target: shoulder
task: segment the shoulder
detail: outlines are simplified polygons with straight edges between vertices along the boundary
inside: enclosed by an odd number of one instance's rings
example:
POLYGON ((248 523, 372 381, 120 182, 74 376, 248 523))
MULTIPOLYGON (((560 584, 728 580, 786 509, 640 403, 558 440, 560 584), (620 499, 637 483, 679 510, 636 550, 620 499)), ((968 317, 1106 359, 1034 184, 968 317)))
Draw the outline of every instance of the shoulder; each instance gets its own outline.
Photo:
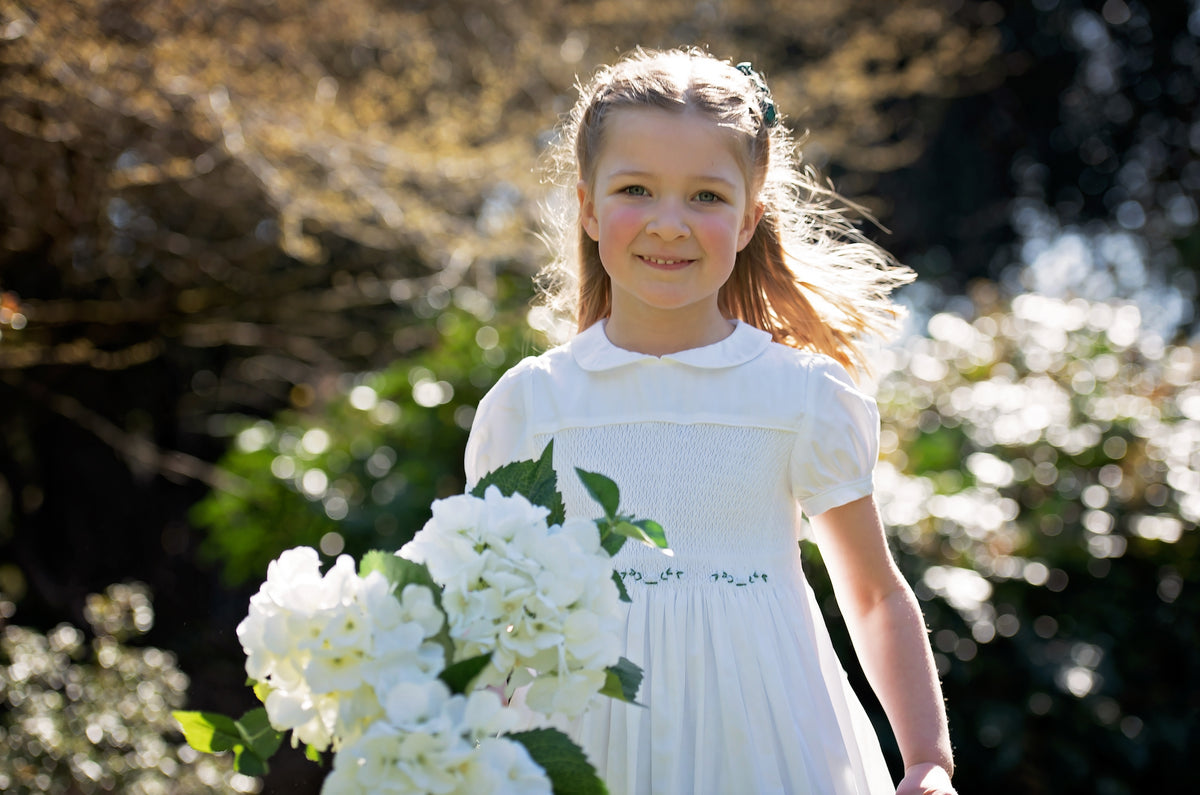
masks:
POLYGON ((522 359, 502 375, 478 404, 467 444, 465 458, 465 470, 469 484, 475 483, 485 474, 508 462, 538 457, 533 437, 537 423, 537 408, 534 397, 540 390, 537 379, 562 366, 562 351, 554 349, 543 354, 522 359))
POLYGON ((874 398, 867 388, 858 384, 844 366, 828 355, 797 349, 773 342, 763 357, 759 380, 774 385, 774 394, 791 394, 799 414, 801 426, 811 430, 818 426, 829 428, 848 425, 871 431, 878 425, 878 408, 874 398))
POLYGON ((571 371, 576 369, 567 343, 548 350, 540 354, 523 358, 504 373, 491 388, 485 396, 481 405, 489 403, 511 403, 520 401, 525 393, 532 388, 533 384, 541 379, 569 377, 571 371))
POLYGON ((772 342, 754 363, 762 374, 769 378, 785 379, 794 387, 816 388, 823 385, 827 387, 838 386, 861 392, 854 379, 844 366, 828 355, 796 348, 780 343, 772 342))
POLYGON ((560 376, 569 374, 579 369, 571 353, 571 341, 549 349, 539 354, 525 357, 508 370, 497 383, 518 382, 549 376, 560 376))
POLYGON ((772 341, 766 346, 763 357, 774 363, 783 364, 806 371, 819 370, 833 368, 845 371, 845 368, 829 355, 810 350, 793 347, 783 343, 772 341))

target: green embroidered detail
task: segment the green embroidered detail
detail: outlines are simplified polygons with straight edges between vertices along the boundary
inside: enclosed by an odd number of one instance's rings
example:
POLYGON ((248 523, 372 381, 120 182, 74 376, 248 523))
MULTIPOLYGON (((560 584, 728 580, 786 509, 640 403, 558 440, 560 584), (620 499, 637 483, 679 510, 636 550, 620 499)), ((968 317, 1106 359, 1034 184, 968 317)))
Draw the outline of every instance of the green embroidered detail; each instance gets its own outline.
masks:
POLYGON ((641 572, 631 568, 617 572, 623 581, 631 581, 645 585, 655 585, 669 580, 673 577, 677 580, 683 577, 684 572, 669 567, 658 575, 656 579, 647 579, 645 575, 641 572))
MULTIPOLYGON (((635 583, 648 586, 681 581, 685 574, 684 570, 680 570, 669 567, 656 575, 648 574, 633 568, 615 571, 624 583, 635 583)), ((768 582, 768 574, 754 571, 747 575, 740 578, 725 571, 713 572, 709 577, 712 582, 727 584, 740 587, 768 582)))
POLYGON ((723 582, 737 586, 742 587, 753 584, 760 581, 765 583, 768 579, 768 574, 757 572, 753 572, 743 580, 740 580, 736 577, 724 571, 712 574, 711 579, 715 582, 723 582))

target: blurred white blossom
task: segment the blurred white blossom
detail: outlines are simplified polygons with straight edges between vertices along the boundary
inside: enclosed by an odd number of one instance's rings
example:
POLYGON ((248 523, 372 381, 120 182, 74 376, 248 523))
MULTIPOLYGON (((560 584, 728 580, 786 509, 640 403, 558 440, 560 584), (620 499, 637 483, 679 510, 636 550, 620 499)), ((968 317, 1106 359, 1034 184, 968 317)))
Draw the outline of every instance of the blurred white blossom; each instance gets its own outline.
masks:
POLYGON ((9 623, 16 605, 0 593, 0 704, 0 791, 7 793, 71 792, 174 793, 181 795, 261 792, 261 780, 235 772, 232 757, 201 754, 179 741, 178 728, 170 712, 184 706, 189 679, 179 668, 174 653, 151 646, 127 644, 140 640, 155 622, 149 590, 140 583, 116 584, 87 598, 84 614, 90 627, 91 643, 85 631, 64 622, 45 634, 9 623))
MULTIPOLYGON (((883 421, 883 458, 876 472, 876 489, 884 518, 900 544, 926 566, 917 586, 924 599, 939 596, 968 624, 974 641, 984 643, 1019 631, 1008 606, 992 604, 994 583, 1019 579, 1031 587, 1062 591, 1069 584, 1067 572, 1036 558, 1050 538, 1059 555, 1083 557, 1087 571, 1101 575, 1134 544, 1178 543, 1200 518, 1200 360, 1193 345, 1165 343, 1158 331, 1162 324, 1147 321, 1144 302, 1029 292, 1004 303, 996 287, 981 287, 973 294, 974 316, 943 312, 929 316, 926 335, 914 335, 886 353, 878 393, 883 421)), ((1063 662, 1062 688, 1075 695, 1092 692, 1094 682, 1079 664, 1063 662)), ((973 647, 950 631, 938 648, 967 660, 973 647)))

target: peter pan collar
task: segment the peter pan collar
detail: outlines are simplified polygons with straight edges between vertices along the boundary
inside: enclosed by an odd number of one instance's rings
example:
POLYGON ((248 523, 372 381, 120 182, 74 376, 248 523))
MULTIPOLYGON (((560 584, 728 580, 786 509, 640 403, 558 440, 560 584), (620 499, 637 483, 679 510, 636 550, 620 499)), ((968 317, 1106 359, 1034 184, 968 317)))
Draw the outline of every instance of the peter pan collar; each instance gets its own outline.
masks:
POLYGON ((606 321, 601 320, 577 335, 569 344, 576 363, 584 370, 594 372, 604 371, 641 361, 672 361, 698 368, 715 369, 738 366, 759 356, 772 343, 770 334, 738 319, 732 333, 717 343, 664 355, 660 357, 619 348, 609 341, 604 328, 606 321))

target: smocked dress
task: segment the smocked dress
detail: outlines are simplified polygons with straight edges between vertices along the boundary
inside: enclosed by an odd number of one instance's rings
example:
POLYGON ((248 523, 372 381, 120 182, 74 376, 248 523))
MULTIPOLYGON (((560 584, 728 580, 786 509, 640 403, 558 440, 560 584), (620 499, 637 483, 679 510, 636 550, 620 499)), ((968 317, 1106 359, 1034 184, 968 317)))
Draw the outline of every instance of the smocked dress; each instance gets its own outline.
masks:
POLYGON ((630 595, 623 653, 646 673, 637 699, 645 708, 603 699, 571 728, 613 793, 667 795, 765 793, 840 795, 893 794, 894 789, 872 725, 848 683, 801 567, 798 545, 800 507, 811 516, 871 493, 878 443, 878 415, 873 400, 855 389, 844 370, 831 359, 773 343, 765 332, 741 322, 719 343, 660 357, 622 350, 608 341, 602 321, 544 355, 525 359, 503 376, 479 405, 467 450, 466 469, 471 484, 505 462, 536 458, 553 438, 554 462, 568 515, 602 515, 573 472, 576 467, 605 474, 618 484, 623 512, 661 523, 674 555, 627 542, 613 561, 630 595))

